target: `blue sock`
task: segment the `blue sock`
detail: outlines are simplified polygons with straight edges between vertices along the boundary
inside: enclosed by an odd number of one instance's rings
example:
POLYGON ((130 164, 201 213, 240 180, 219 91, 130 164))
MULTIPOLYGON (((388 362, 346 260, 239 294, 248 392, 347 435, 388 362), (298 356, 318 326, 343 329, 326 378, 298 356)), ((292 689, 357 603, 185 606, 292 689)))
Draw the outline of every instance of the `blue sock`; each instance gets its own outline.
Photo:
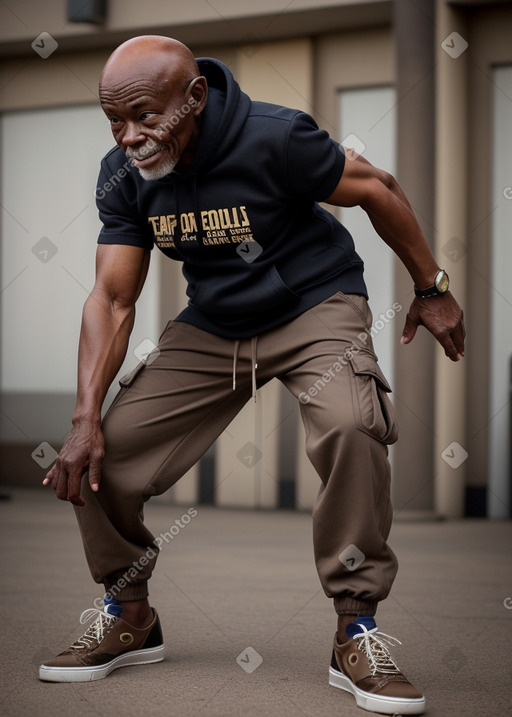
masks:
POLYGON ((376 627, 377 628, 375 620, 373 616, 359 616, 351 623, 346 627, 346 633, 349 638, 352 638, 357 635, 364 631, 358 626, 363 625, 368 631, 376 627))
POLYGON ((122 605, 115 599, 110 597, 104 596, 104 611, 109 614, 118 617, 120 617, 122 613, 122 605))

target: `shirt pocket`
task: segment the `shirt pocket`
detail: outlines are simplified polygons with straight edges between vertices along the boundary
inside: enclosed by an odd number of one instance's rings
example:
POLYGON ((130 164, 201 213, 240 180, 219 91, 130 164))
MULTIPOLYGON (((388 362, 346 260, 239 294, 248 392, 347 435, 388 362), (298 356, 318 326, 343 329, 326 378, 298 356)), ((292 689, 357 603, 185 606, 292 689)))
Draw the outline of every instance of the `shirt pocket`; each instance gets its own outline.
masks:
POLYGON ((389 384, 373 356, 367 353, 357 353, 352 356, 349 363, 351 376, 352 399, 355 416, 356 427, 363 432, 386 444, 395 443, 398 437, 398 428, 394 408, 388 395, 391 391, 389 384))

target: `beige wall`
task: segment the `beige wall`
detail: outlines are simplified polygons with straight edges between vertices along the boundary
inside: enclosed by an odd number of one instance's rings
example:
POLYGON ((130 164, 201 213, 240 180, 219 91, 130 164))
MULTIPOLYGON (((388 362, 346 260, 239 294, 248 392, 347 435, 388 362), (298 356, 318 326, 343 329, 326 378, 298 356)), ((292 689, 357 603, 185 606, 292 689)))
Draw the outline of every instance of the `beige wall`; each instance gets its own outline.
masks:
POLYGON ((20 59, 4 60, 0 67, 0 85, 2 89, 0 96, 0 111, 6 111, 98 102, 97 90, 99 75, 108 55, 108 51, 65 54, 51 56, 45 61, 35 55, 20 59))
MULTIPOLYGON (((79 105, 97 102, 97 78, 110 51, 121 39, 147 31, 173 35, 190 43, 196 54, 218 57, 230 67, 244 90, 255 98, 310 110, 321 126, 336 134, 338 124, 336 91, 341 88, 393 83, 395 76, 391 2, 344 2, 325 0, 320 4, 297 0, 279 13, 271 0, 258 3, 219 0, 214 7, 205 2, 171 3, 165 1, 140 4, 111 0, 108 22, 100 28, 66 23, 65 0, 7 0, 0 4, 0 53, 6 58, 0 69, 0 111, 79 105), (58 40, 60 49, 44 61, 29 45, 43 29, 58 40)), ((463 283, 469 287, 464 305, 469 330, 465 380, 439 354, 436 385, 431 386, 437 395, 436 450, 440 496, 438 510, 450 515, 448 504, 456 503, 459 512, 465 486, 484 488, 488 478, 489 333, 490 218, 493 207, 490 186, 491 109, 492 85, 489 78, 493 65, 512 63, 512 9, 508 6, 456 11, 466 17, 459 30, 467 35, 469 50, 457 65, 440 48, 441 37, 456 15, 446 13, 445 0, 439 0, 444 19, 436 42, 440 91, 437 111, 438 214, 436 220, 438 260, 447 263, 443 248, 450 235, 462 235, 468 251, 463 261, 450 268, 457 295, 463 297, 463 283), (457 476, 440 460, 440 451, 453 439, 468 448, 469 456, 457 476)), ((216 457, 219 476, 233 475, 218 492, 223 502, 250 505, 256 487, 264 505, 275 503, 275 481, 278 473, 279 433, 268 439, 260 427, 278 415, 283 390, 277 384, 263 390, 259 406, 249 405, 220 441, 216 457), (243 438, 261 445, 264 458, 250 473, 233 458, 243 438)), ((161 261, 159 269, 161 288, 160 316, 161 324, 185 304, 184 287, 179 265, 161 261)), ((302 430, 296 410, 298 504, 310 508, 319 483, 302 449, 302 430)), ((176 487, 174 497, 185 502, 197 496, 197 472, 176 487)))
POLYGON ((394 61, 392 35, 391 29, 388 27, 329 34, 315 39, 315 84, 314 107, 318 122, 331 132, 337 132, 339 127, 338 106, 338 90, 359 87, 393 84, 394 80, 394 61))
POLYGON ((43 31, 50 33, 61 45, 63 51, 72 51, 119 42, 134 34, 162 32, 192 44, 242 44, 248 41, 260 41, 332 31, 339 27, 353 27, 390 22, 391 5, 390 0, 322 0, 321 4, 307 0, 297 0, 277 6, 274 0, 261 0, 257 3, 247 0, 218 0, 214 3, 192 0, 185 2, 170 2, 166 0, 148 0, 142 4, 125 0, 109 0, 106 21, 98 26, 85 23, 72 23, 67 20, 67 0, 4 0, 0 5, 0 41, 3 54, 31 54, 30 43, 43 31))
MULTIPOLYGON (((436 179, 435 254, 439 264, 448 271, 455 296, 462 306, 466 307, 466 280, 467 268, 465 256, 457 256, 457 261, 452 261, 449 253, 443 250, 449 240, 455 237, 464 242, 467 235, 467 120, 467 92, 468 54, 464 53, 456 59, 449 56, 441 47, 444 38, 455 31, 465 38, 468 33, 464 16, 438 0, 438 22, 436 38, 437 56, 436 179)), ((452 454, 456 443, 467 452, 466 429, 466 402, 465 379, 467 362, 454 363, 447 360, 441 347, 436 347, 435 362, 436 367, 434 464, 435 478, 435 509, 438 514, 447 517, 461 517, 464 513, 464 504, 467 468, 466 461, 455 468, 444 461, 445 450, 452 454)))
MULTIPOLYGON (((471 52, 471 73, 468 85, 468 142, 467 147, 468 167, 467 180, 468 196, 467 215, 468 237, 467 270, 467 297, 466 308, 470 331, 468 337, 468 360, 466 389, 467 401, 467 432, 468 456, 467 484, 475 487, 484 486, 488 483, 489 431, 493 417, 490 413, 489 379, 490 375, 490 364, 489 360, 491 295, 494 289, 490 283, 492 215, 498 201, 503 201, 503 196, 492 196, 492 97, 493 93, 492 68, 498 65, 512 65, 512 7, 494 8, 492 14, 482 9, 474 13, 468 26, 471 52)), ((502 328, 512 336, 512 322, 502 328)))

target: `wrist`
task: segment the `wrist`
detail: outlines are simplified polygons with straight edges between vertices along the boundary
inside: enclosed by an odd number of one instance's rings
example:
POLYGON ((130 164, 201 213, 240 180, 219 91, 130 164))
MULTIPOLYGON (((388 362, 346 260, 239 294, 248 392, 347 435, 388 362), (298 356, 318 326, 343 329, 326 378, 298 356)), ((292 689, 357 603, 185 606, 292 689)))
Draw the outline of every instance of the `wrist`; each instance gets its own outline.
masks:
POLYGON ((86 410, 80 409, 76 409, 72 416, 71 423, 74 425, 81 423, 90 423, 100 425, 101 421, 101 413, 99 409, 92 409, 86 410))

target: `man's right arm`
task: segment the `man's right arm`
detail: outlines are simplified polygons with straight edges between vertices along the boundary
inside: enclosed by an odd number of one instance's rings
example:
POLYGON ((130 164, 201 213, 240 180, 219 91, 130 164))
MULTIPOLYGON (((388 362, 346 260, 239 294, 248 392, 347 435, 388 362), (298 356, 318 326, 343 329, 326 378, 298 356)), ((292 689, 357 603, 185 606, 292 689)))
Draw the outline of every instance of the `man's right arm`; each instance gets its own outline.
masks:
POLYGON ((58 498, 83 506, 84 502, 80 495, 81 479, 85 468, 89 468, 89 482, 93 490, 97 491, 100 484, 104 442, 101 427, 101 408, 108 389, 120 368, 125 356, 135 317, 135 304, 144 284, 149 264, 150 252, 139 247, 101 244, 97 250, 95 285, 84 305, 79 348, 77 401, 72 420, 72 428, 55 463, 42 483, 53 486, 58 498))

